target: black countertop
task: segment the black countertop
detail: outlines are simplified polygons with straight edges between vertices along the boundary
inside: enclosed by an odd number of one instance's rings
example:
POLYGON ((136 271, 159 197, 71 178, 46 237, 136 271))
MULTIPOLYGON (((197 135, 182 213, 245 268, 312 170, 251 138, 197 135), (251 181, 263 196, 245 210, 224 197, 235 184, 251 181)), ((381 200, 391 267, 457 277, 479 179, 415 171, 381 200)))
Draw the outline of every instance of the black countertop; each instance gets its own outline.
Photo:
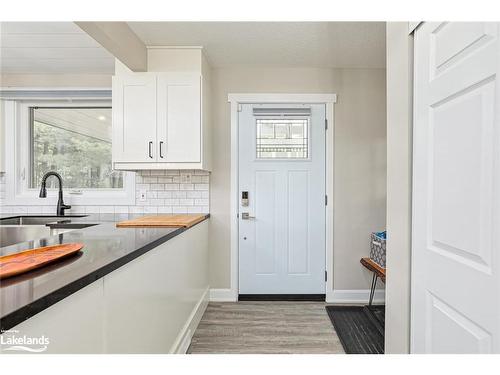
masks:
MULTIPOLYGON (((94 226, 75 230, 44 239, 26 242, 0 248, 0 256, 27 250, 38 247, 73 242, 79 242, 84 244, 84 248, 77 254, 61 261, 21 275, 5 279, 0 281, 0 332, 11 328, 68 296, 161 244, 189 229, 183 228, 116 228, 116 222, 125 220, 144 215, 98 214, 91 214, 85 217, 77 218, 71 218, 71 222, 77 222, 98 223, 94 226)), ((2 214, 0 218, 22 216, 18 214, 2 214)), ((23 216, 38 216, 35 213, 23 216)))

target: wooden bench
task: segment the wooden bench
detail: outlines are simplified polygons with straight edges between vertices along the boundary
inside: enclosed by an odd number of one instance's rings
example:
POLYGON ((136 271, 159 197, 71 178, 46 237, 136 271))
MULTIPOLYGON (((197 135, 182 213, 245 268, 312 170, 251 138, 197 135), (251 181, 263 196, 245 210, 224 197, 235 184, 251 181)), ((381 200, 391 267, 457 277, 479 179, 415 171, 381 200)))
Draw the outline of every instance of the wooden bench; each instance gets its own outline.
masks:
POLYGON ((374 294, 376 288, 376 284, 379 277, 385 284, 386 276, 386 269, 382 267, 369 258, 361 258, 360 263, 366 268, 373 273, 371 288, 370 290, 369 305, 370 306, 372 305, 374 294))

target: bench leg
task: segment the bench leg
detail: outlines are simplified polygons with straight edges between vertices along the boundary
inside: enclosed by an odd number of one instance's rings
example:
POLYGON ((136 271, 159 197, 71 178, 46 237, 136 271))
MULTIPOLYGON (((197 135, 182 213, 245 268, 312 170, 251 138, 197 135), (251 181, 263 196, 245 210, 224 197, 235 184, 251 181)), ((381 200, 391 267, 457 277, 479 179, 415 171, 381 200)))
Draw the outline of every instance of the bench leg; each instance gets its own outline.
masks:
POLYGON ((370 292, 369 302, 369 306, 371 306, 373 301, 375 291, 376 287, 376 283, 377 283, 378 276, 374 273, 372 279, 371 287, 370 292))

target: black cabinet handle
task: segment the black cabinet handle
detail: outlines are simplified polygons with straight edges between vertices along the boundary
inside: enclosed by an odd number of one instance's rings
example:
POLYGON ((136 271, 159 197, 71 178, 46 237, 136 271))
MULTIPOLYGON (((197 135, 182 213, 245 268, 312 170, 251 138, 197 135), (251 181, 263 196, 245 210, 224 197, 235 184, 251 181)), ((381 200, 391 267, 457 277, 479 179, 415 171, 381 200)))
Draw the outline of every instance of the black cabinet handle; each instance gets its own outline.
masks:
POLYGON ((160 141, 159 144, 159 154, 160 158, 164 158, 162 152, 162 146, 164 142, 162 141, 160 141))
POLYGON ((149 143, 149 157, 152 158, 153 158, 152 151, 152 147, 153 143, 151 140, 149 143))

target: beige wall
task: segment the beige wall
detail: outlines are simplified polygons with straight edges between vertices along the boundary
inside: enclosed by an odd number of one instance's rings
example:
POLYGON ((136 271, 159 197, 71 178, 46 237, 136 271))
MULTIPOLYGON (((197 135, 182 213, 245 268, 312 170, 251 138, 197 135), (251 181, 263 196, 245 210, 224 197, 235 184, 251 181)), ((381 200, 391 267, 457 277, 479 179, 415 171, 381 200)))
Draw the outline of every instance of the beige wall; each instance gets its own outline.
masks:
POLYGON ((210 252, 211 288, 230 288, 230 107, 227 101, 227 93, 338 93, 338 102, 335 107, 335 176, 334 289, 369 289, 370 274, 360 266, 359 259, 369 253, 369 232, 385 228, 386 202, 386 129, 385 69, 340 69, 239 67, 212 69, 213 116, 213 171, 211 177, 211 207, 210 252))
POLYGON ((412 54, 413 46, 412 37, 408 35, 408 22, 388 22, 387 27, 387 182, 387 228, 388 232, 387 249, 386 319, 385 332, 385 353, 408 353, 410 338, 410 278, 411 222, 411 205, 412 119, 412 54))

